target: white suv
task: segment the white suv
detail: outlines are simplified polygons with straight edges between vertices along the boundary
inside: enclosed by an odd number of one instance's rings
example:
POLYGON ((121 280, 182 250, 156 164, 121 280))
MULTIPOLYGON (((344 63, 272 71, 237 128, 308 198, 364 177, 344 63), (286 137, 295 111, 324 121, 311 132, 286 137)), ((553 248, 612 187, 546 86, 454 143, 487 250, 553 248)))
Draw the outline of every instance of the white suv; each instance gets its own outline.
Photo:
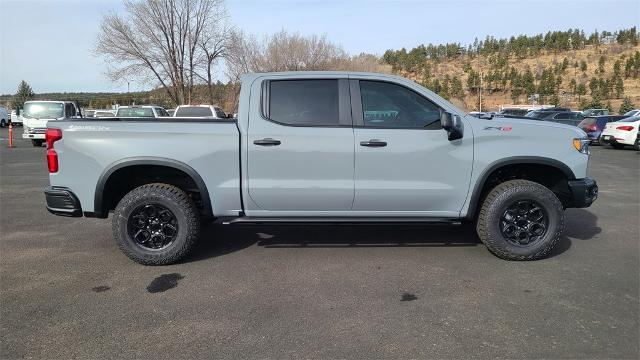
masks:
POLYGON ((212 105, 179 105, 176 109, 172 117, 202 117, 215 119, 218 118, 223 119, 228 117, 225 113, 220 107, 212 105))

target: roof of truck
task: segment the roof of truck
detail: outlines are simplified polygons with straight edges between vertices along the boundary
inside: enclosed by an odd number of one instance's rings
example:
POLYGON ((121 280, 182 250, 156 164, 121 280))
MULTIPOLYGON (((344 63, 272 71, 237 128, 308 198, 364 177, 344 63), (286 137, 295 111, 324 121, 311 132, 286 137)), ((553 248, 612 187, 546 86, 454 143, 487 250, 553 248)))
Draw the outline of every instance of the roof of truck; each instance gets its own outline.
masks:
POLYGON ((383 73, 365 72, 343 71, 287 71, 283 72, 274 72, 252 73, 244 75, 243 79, 248 78, 256 78, 262 76, 284 76, 293 77, 316 76, 338 76, 367 77, 375 76, 382 77, 386 77, 400 79, 406 81, 412 81, 408 79, 397 75, 383 73))

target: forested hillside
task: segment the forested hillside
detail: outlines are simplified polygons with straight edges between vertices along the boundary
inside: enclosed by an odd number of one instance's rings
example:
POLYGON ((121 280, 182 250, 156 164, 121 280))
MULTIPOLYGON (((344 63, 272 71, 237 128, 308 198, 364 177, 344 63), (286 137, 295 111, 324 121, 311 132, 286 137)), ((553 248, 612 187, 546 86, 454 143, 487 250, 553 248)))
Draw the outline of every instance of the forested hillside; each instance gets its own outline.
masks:
POLYGON ((609 107, 617 113, 624 98, 628 98, 626 104, 640 105, 640 50, 638 34, 635 27, 614 32, 595 32, 587 36, 580 30, 557 31, 531 36, 521 35, 502 40, 490 37, 466 46, 457 43, 421 45, 412 49, 388 50, 383 56, 382 61, 392 66, 393 71, 416 81, 470 110, 478 110, 480 106, 480 93, 482 89, 482 110, 496 110, 500 105, 529 103, 529 95, 540 94, 539 103, 569 106, 573 108, 609 107))

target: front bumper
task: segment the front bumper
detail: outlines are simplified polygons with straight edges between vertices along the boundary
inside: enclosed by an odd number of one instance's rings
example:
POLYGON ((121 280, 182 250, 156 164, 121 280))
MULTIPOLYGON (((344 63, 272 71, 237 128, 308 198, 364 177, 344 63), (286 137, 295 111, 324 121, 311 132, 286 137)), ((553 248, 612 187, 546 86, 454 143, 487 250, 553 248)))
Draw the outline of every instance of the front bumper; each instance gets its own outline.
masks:
POLYGON ((80 203, 78 199, 70 189, 61 187, 49 187, 44 190, 46 202, 46 208, 50 213, 61 216, 74 217, 82 217, 82 211, 80 203))
POLYGON ((44 140, 45 138, 45 134, 31 133, 23 133, 22 136, 23 139, 37 139, 44 140))
POLYGON ((583 208, 588 207, 597 199, 598 195, 598 187, 596 181, 590 177, 586 177, 586 178, 568 181, 568 186, 571 193, 571 199, 570 203, 568 207, 577 208, 583 208))

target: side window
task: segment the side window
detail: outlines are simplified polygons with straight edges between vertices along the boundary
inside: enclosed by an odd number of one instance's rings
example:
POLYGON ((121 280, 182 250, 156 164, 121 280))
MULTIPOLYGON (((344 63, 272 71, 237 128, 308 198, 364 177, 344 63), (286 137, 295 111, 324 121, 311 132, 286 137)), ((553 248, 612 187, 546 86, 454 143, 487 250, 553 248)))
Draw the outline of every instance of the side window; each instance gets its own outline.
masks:
POLYGON ((338 80, 312 79, 314 80, 275 80, 269 82, 269 92, 268 105, 264 115, 274 121, 289 125, 324 126, 339 126, 339 93, 338 80))
POLYGON ((440 108, 436 105, 422 96, 415 92, 402 86, 390 83, 374 81, 364 81, 360 80, 360 86, 361 98, 363 110, 364 126, 369 127, 410 128, 421 129, 441 129, 440 116, 440 108))
POLYGON ((555 119, 569 119, 570 117, 570 113, 558 113, 557 115, 556 113, 555 119))
POLYGON ((65 117, 68 118, 75 116, 75 110, 73 105, 69 103, 65 104, 65 117))

